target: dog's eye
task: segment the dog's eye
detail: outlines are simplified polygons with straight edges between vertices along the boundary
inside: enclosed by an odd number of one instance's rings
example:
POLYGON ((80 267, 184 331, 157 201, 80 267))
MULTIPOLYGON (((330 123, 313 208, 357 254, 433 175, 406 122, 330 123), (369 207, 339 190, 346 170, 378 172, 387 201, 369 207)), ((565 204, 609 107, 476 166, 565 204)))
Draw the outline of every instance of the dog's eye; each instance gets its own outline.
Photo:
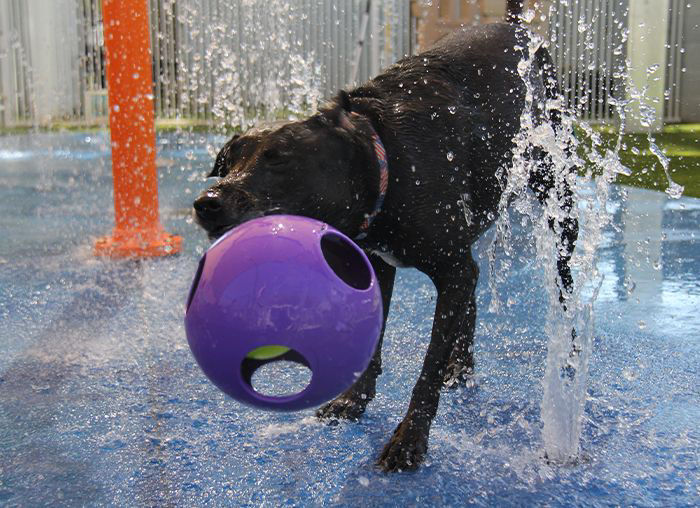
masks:
POLYGON ((288 157, 284 157, 286 156, 278 150, 273 148, 269 148, 264 150, 262 154, 268 166, 278 167, 285 166, 288 162, 288 157))

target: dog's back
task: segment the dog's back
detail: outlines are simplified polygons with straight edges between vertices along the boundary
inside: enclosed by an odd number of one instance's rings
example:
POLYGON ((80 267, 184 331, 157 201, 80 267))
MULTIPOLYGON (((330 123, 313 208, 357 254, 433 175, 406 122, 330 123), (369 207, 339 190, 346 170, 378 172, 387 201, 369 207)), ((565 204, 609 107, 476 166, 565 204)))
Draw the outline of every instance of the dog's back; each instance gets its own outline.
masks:
MULTIPOLYGON (((520 128, 520 118, 525 102, 526 86, 518 71, 518 63, 528 56, 528 32, 515 24, 497 23, 457 31, 424 53, 403 59, 370 82, 349 92, 354 109, 372 119, 391 158, 389 162, 393 179, 386 201, 383 220, 411 226, 410 236, 419 234, 428 239, 444 220, 444 215, 435 212, 435 196, 440 196, 441 207, 451 203, 455 214, 458 201, 471 212, 471 221, 453 234, 454 243, 468 245, 494 221, 503 183, 498 171, 511 162, 514 139, 520 128), (419 205, 430 203, 430 208, 419 205)), ((547 95, 543 79, 534 79, 530 87, 537 104, 544 103, 547 95)), ((406 260, 415 266, 419 260, 406 260)), ((539 65, 539 59, 534 59, 533 66, 539 65)), ((390 251, 400 247, 389 245, 390 251)))

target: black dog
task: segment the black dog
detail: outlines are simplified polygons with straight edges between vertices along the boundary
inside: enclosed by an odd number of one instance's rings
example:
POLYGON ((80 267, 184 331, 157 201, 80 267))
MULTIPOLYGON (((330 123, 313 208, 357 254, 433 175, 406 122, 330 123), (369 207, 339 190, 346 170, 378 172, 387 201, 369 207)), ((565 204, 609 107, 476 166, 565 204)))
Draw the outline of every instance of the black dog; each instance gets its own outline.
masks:
MULTIPOLYGON (((386 323, 396 266, 413 266, 432 278, 438 294, 430 344, 406 414, 378 459, 384 471, 415 469, 426 453, 431 423, 437 411, 441 388, 468 374, 474 368, 471 351, 476 319, 475 294, 478 272, 469 247, 495 220, 524 106, 526 86, 516 67, 527 56, 528 32, 512 22, 459 31, 425 53, 403 59, 370 82, 346 93, 342 90, 331 105, 307 119, 233 137, 219 153, 212 174, 221 179, 195 200, 196 218, 213 239, 250 218, 280 213, 308 216, 327 222, 354 239, 368 252, 381 287, 386 323)), ((367 371, 351 389, 318 411, 318 417, 357 419, 375 394, 375 381, 381 370, 381 343, 367 371)), ((559 280, 563 301, 572 284, 569 262, 579 227, 574 218, 557 221, 552 218, 549 225, 559 234, 559 280)), ((559 95, 547 51, 539 49, 534 57, 530 88, 538 105, 559 95)), ((542 160, 530 178, 530 186, 541 201, 547 199, 556 182, 546 156, 533 150, 532 156, 542 160)), ((570 189, 559 187, 554 190, 567 217, 573 205, 570 189)), ((559 122, 556 112, 541 110, 540 121, 559 122)))

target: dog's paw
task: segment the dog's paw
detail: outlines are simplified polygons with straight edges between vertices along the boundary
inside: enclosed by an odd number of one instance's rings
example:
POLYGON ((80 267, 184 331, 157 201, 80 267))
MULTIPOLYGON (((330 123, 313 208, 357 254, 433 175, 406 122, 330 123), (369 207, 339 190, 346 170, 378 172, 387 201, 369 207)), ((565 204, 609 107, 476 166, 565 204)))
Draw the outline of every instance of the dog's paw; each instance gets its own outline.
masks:
POLYGON ((467 386, 469 383, 473 374, 473 366, 465 366, 464 364, 457 362, 451 362, 446 369, 443 379, 443 386, 446 388, 454 388, 467 386))
POLYGON ((427 450, 428 436, 426 432, 418 426, 414 425, 413 422, 404 420, 396 429, 391 439, 382 452, 376 464, 385 472, 397 472, 413 470, 417 469, 424 459, 427 450))
POLYGON ((316 417, 323 420, 343 419, 347 420, 356 421, 360 418, 365 411, 369 399, 359 399, 352 397, 342 395, 317 410, 316 417))

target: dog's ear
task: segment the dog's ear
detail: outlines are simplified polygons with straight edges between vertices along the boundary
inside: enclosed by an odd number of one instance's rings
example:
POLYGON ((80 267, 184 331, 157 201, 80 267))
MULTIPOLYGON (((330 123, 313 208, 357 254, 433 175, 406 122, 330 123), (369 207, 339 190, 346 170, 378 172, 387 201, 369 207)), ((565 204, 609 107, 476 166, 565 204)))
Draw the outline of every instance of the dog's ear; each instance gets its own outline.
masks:
POLYGON ((321 111, 320 116, 320 120, 326 125, 334 127, 339 127, 345 129, 351 129, 352 125, 349 119, 349 116, 352 111, 352 106, 349 94, 342 89, 333 100, 330 107, 321 111))
POLYGON ((352 111, 352 105, 350 100, 350 96, 346 90, 340 90, 335 100, 336 104, 342 109, 342 111, 348 114, 352 111))
POLYGON ((218 153, 212 170, 207 176, 207 178, 216 177, 222 177, 226 175, 228 171, 228 166, 230 165, 229 156, 232 150, 233 145, 241 136, 237 134, 228 142, 225 145, 218 153))

